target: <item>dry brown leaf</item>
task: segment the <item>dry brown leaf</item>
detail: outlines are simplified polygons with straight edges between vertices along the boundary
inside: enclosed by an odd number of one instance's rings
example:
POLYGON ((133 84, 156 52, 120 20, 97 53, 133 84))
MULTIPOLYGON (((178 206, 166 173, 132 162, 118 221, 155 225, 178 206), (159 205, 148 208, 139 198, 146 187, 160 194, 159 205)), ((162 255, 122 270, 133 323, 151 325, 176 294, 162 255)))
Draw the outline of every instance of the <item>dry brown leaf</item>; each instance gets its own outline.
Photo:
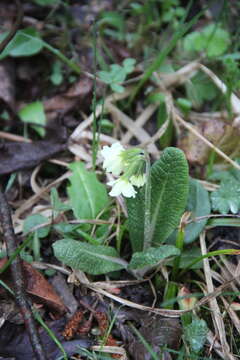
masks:
MULTIPOLYGON (((31 264, 23 261, 23 266, 24 278, 26 282, 26 292, 32 296, 33 296, 34 302, 38 304, 42 304, 46 305, 55 313, 61 315, 66 312, 66 308, 58 295, 57 295, 52 286, 44 277, 40 272, 33 268, 31 264)), ((4 282, 6 282, 9 287, 12 288, 12 281, 11 277, 10 268, 8 268, 4 273, 0 275, 4 282)), ((5 258, 0 261, 0 268, 6 263, 7 259, 5 258)))

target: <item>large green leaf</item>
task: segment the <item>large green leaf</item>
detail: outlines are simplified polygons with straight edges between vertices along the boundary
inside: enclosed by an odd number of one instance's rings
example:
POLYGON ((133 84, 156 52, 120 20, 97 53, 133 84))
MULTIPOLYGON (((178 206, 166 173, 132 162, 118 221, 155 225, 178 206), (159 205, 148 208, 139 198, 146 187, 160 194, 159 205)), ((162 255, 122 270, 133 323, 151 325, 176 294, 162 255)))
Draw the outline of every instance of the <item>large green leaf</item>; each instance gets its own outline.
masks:
MULTIPOLYGON (((188 172, 188 165, 184 154, 180 149, 168 147, 164 150, 160 159, 154 163, 151 169, 151 227, 152 231, 151 242, 151 246, 157 246, 163 242, 178 225, 181 217, 185 209, 188 193, 188 183, 189 179, 188 172)), ((134 252, 143 250, 144 234, 145 194, 145 187, 140 190, 135 198, 127 199, 128 217, 128 221, 131 243, 134 252)))
POLYGON ((157 265, 160 261, 168 257, 180 255, 180 250, 174 246, 170 245, 163 245, 158 248, 150 248, 143 252, 138 252, 134 253, 131 260, 129 265, 129 269, 141 269, 148 266, 153 266, 157 265))
POLYGON ((113 248, 108 246, 96 245, 81 242, 76 240, 70 239, 64 239, 57 241, 53 244, 54 254, 57 258, 65 264, 72 267, 72 268, 81 270, 93 275, 98 275, 122 269, 126 266, 124 261, 118 257, 117 251, 113 248))
MULTIPOLYGON (((16 34, 6 47, 1 53, 0 56, 0 60, 1 60, 7 56, 19 57, 24 56, 31 56, 36 54, 42 50, 43 46, 43 42, 40 37, 38 32, 33 28, 27 28, 23 30, 18 30, 16 34)), ((8 33, 5 33, 0 35, 0 41, 1 41, 6 37, 8 33)))
POLYGON ((69 179, 71 183, 68 188, 68 192, 71 204, 75 217, 81 219, 94 219, 99 213, 102 210, 107 206, 108 202, 108 197, 106 187, 97 180, 95 173, 86 170, 84 164, 80 162, 76 162, 69 165, 70 168, 73 172, 69 179))

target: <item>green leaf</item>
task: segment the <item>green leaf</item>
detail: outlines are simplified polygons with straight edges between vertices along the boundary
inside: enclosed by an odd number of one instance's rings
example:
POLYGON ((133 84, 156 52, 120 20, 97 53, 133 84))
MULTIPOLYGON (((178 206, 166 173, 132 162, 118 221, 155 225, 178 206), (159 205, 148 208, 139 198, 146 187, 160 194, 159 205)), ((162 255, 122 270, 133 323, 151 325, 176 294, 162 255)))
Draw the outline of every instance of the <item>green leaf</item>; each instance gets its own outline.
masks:
POLYGON ((132 58, 128 58, 123 61, 123 66, 126 73, 131 73, 134 69, 134 65, 135 67, 136 60, 132 58))
MULTIPOLYGON (((23 30, 18 30, 14 37, 13 38, 9 43, 4 50, 0 55, 0 60, 1 60, 7 56, 17 57, 26 56, 31 56, 36 54, 41 51, 43 47, 43 43, 38 32, 33 28, 27 28, 23 30)), ((7 35, 7 33, 5 33, 0 35, 0 43, 7 35)))
POLYGON ((208 330, 207 323, 202 319, 194 319, 191 324, 184 328, 184 333, 186 341, 188 342, 192 351, 197 354, 202 350, 207 338, 208 330))
MULTIPOLYGON (((157 246, 165 241, 172 231, 177 228, 181 217, 184 211, 186 205, 188 194, 188 183, 189 179, 188 172, 188 165, 184 153, 179 149, 169 147, 164 150, 160 159, 154 163, 151 169, 151 217, 152 239, 151 246, 157 246)), ((128 212, 128 221, 131 243, 134 252, 143 250, 144 234, 145 194, 145 186, 137 194, 135 198, 126 199, 128 212)))
MULTIPOLYGON (((24 222, 23 227, 23 232, 26 233, 30 232, 33 228, 39 225, 47 223, 50 220, 44 216, 40 214, 36 214, 28 216, 24 222)), ((38 238, 42 238, 46 237, 49 233, 50 229, 50 226, 49 226, 44 227, 44 228, 36 230, 36 231, 38 238)))
POLYGON ((205 37, 205 41, 207 45, 207 47, 206 51, 208 56, 211 57, 216 57, 221 55, 225 53, 231 41, 230 42, 230 37, 229 32, 219 27, 218 26, 217 28, 215 24, 209 24, 203 31, 203 36, 205 37))
POLYGON ((106 83, 110 85, 112 90, 116 92, 122 93, 124 91, 124 87, 120 85, 125 81, 125 80, 128 74, 132 72, 134 68, 135 60, 130 58, 124 60, 123 65, 124 66, 121 66, 117 64, 112 64, 110 67, 110 71, 102 71, 98 72, 98 75, 101 80, 106 83))
MULTIPOLYGON (((199 181, 191 178, 190 177, 188 203, 187 201, 186 211, 190 211, 191 215, 190 219, 193 219, 204 216, 209 215, 211 211, 211 207, 209 198, 208 193, 204 188, 199 181)), ((184 242, 188 244, 193 242, 199 235, 204 228, 206 224, 208 219, 207 218, 200 221, 192 222, 186 226, 185 231, 184 242)), ((172 244, 173 241, 175 244, 177 234, 175 231, 170 237, 169 240, 172 244)))
MULTIPOLYGON (((195 218, 203 216, 209 215, 211 211, 211 207, 209 198, 208 193, 204 188, 199 181, 192 179, 190 180, 189 195, 187 206, 186 210, 191 212, 191 218, 195 218)), ((201 221, 193 222, 186 226, 185 235, 185 243, 190 243, 194 241, 199 235, 204 228, 207 222, 207 218, 201 221)))
POLYGON ((68 193, 70 200, 70 204, 73 210, 74 214, 77 219, 95 219, 99 212, 105 208, 108 204, 109 199, 108 198, 106 187, 98 181, 95 173, 86 170, 84 164, 80 162, 76 162, 69 165, 70 168, 73 172, 69 179, 71 183, 68 187, 68 193))
MULTIPOLYGON (((191 263, 196 259, 202 256, 202 253, 200 248, 196 246, 191 246, 190 248, 184 249, 182 250, 180 261, 179 268, 182 269, 188 268, 191 263)), ((191 266, 191 269, 199 269, 203 267, 203 263, 204 262, 200 261, 191 266)))
POLYGON ((180 250, 175 247, 176 246, 168 245, 163 245, 158 248, 150 248, 143 252, 138 252, 134 253, 131 260, 129 265, 129 269, 140 269, 149 266, 154 266, 167 257, 180 255, 180 250))
POLYGON ((230 211, 235 214, 237 213, 240 208, 240 186, 239 181, 235 180, 233 177, 227 181, 222 181, 219 189, 213 192, 212 192, 211 196, 212 206, 213 210, 218 211, 223 214, 225 214, 229 212, 230 211))
POLYGON ((41 6, 49 6, 57 4, 59 1, 62 1, 60 0, 34 0, 35 3, 41 6))
POLYGON ((52 206, 55 211, 66 211, 71 209, 70 205, 62 203, 60 199, 56 188, 52 188, 51 191, 51 202, 52 206))
MULTIPOLYGON (((23 107, 19 112, 19 115, 22 121, 28 123, 33 123, 38 124, 44 126, 46 123, 46 117, 45 115, 43 103, 39 101, 36 101, 23 107)), ((40 136, 44 137, 45 133, 45 131, 44 127, 38 126, 32 126, 32 127, 40 136)))
POLYGON ((208 228, 209 227, 226 226, 240 227, 240 219, 239 217, 235 218, 224 217, 220 218, 210 218, 207 223, 208 228))
POLYGON ((215 57, 224 54, 229 46, 230 42, 230 36, 228 32, 214 24, 210 24, 200 31, 193 32, 185 36, 183 43, 184 50, 188 52, 192 52, 197 51, 197 52, 206 51, 207 56, 211 57, 215 57))
POLYGON ((218 90, 215 85, 204 73, 200 72, 198 72, 195 76, 191 78, 191 81, 187 82, 185 86, 186 86, 187 98, 192 102, 193 106, 197 108, 201 106, 204 101, 210 101, 215 99, 218 93, 218 90))
POLYGON ((51 82, 56 86, 61 84, 63 80, 62 68, 61 64, 62 65, 60 61, 55 61, 52 67, 52 73, 50 77, 51 82))
POLYGON ((107 12, 102 12, 101 14, 101 18, 102 19, 98 20, 98 26, 105 25, 111 25, 111 26, 116 28, 120 31, 123 31, 124 25, 124 16, 116 11, 109 11, 107 12))
POLYGON ((118 257, 118 253, 114 248, 107 246, 97 245, 93 245, 85 243, 70 239, 65 239, 57 241, 53 244, 54 253, 58 260, 62 261, 65 264, 72 267, 74 269, 78 269, 86 272, 93 275, 98 275, 122 269, 126 267, 125 262, 118 257))
POLYGON ((113 84, 115 83, 111 84, 111 89, 115 92, 119 93, 123 93, 125 89, 124 88, 124 87, 118 84, 113 84))

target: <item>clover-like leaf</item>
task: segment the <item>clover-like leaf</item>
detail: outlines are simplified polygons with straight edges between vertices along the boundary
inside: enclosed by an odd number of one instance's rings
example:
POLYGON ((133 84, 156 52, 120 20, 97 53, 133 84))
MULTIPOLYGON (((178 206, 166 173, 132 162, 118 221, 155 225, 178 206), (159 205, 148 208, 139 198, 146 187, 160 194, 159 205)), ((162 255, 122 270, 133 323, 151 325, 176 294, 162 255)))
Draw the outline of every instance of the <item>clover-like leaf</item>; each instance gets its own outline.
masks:
POLYGON ((240 183, 232 177, 227 180, 229 181, 222 181, 219 189, 213 192, 212 192, 211 196, 212 206, 213 210, 218 211, 223 214, 225 214, 229 212, 230 211, 235 214, 237 213, 240 208, 240 183))
POLYGON ((207 56, 211 57, 215 57, 221 55, 225 53, 230 43, 230 36, 228 32, 215 24, 210 24, 200 31, 196 31, 189 34, 185 36, 183 44, 185 51, 192 52, 196 51, 198 52, 202 51, 206 51, 207 56))

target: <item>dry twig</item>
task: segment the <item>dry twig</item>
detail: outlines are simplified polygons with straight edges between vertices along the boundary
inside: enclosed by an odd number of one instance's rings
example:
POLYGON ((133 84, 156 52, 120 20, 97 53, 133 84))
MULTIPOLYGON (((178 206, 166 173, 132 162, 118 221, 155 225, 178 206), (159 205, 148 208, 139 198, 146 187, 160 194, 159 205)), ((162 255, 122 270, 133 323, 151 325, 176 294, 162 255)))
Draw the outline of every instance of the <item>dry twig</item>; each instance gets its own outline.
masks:
MULTIPOLYGON (((29 335, 30 341, 32 345, 33 351, 37 360, 46 360, 47 358, 40 340, 34 320, 29 301, 27 298, 24 287, 24 283, 23 272, 20 257, 18 256, 11 262, 11 269, 14 286, 15 298, 21 312, 27 330, 29 335)), ((0 221, 6 244, 7 248, 8 257, 14 254, 17 249, 17 245, 12 222, 10 209, 7 201, 2 191, 0 191, 0 221)))

